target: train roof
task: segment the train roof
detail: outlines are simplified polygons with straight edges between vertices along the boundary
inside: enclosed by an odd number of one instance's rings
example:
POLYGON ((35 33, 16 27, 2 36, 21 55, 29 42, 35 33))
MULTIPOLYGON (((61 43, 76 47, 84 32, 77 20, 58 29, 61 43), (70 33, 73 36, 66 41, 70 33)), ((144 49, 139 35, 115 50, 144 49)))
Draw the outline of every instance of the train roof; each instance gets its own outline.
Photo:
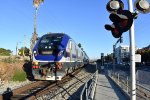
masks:
POLYGON ((61 35, 62 36, 66 34, 63 33, 49 33, 42 35, 45 36, 54 36, 52 35, 58 36, 56 35, 60 36, 61 35))
POLYGON ((50 33, 52 32, 48 33, 42 36, 42 37, 45 36, 66 36, 71 39, 72 39, 68 34, 62 33, 50 33))

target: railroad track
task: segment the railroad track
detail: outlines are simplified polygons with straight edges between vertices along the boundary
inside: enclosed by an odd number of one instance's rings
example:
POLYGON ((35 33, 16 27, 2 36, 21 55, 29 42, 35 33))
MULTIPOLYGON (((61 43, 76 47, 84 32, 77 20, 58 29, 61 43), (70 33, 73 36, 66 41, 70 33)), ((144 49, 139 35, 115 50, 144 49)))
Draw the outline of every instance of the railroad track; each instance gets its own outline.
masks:
POLYGON ((39 97, 43 95, 51 92, 54 95, 57 90, 56 86, 60 85, 60 86, 69 81, 78 73, 80 72, 82 68, 80 68, 78 69, 71 74, 66 76, 60 81, 39 81, 29 84, 17 89, 10 91, 9 90, 3 94, 1 95, 0 96, 0 100, 10 100, 8 99, 15 100, 20 100, 25 99, 34 100, 39 97))
POLYGON ((48 93, 44 94, 41 96, 36 99, 38 100, 59 100, 60 98, 64 100, 76 100, 80 99, 80 96, 79 96, 82 90, 84 83, 88 81, 86 80, 89 80, 93 74, 94 73, 86 73, 83 71, 81 71, 81 72, 74 76, 73 77, 71 80, 72 81, 68 81, 64 84, 62 83, 61 85, 61 83, 56 85, 53 89, 50 89, 48 93))
POLYGON ((36 81, 38 82, 34 82, 30 84, 24 86, 13 90, 12 91, 10 90, 7 91, 0 96, 0 100, 15 99, 24 99, 39 91, 49 85, 53 83, 52 82, 44 81, 36 81))
POLYGON ((137 92, 136 90, 137 94, 137 100, 150 100, 150 91, 147 91, 141 88, 137 88, 137 92))

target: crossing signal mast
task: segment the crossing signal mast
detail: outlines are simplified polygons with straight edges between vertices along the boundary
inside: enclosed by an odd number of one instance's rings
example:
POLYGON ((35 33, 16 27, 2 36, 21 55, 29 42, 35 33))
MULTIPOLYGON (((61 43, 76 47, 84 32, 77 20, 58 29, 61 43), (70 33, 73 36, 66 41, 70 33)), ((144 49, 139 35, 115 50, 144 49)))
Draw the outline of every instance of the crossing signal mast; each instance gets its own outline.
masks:
POLYGON ((129 99, 134 100, 136 100, 136 83, 135 66, 135 47, 134 30, 134 23, 133 19, 136 19, 138 14, 137 12, 138 12, 145 14, 146 14, 150 12, 150 3, 146 0, 137 0, 134 2, 134 6, 136 11, 134 14, 133 11, 133 7, 132 0, 128 0, 128 6, 129 10, 124 10, 124 5, 122 1, 120 0, 111 0, 107 3, 106 7, 107 11, 111 13, 109 17, 110 19, 113 23, 110 25, 106 24, 105 27, 106 30, 111 31, 113 36, 116 38, 120 38, 124 32, 128 31, 130 28, 129 34, 130 32, 129 38, 130 36, 130 65, 131 81, 131 98, 129 99))

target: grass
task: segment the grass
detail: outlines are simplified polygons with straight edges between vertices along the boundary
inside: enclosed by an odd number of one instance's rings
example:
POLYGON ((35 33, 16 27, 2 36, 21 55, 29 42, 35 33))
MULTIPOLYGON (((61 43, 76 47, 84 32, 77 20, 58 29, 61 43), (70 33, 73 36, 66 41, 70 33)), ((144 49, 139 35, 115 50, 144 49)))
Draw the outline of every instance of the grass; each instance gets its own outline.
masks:
POLYGON ((13 81, 21 81, 19 82, 24 81, 25 81, 27 76, 26 77, 26 73, 24 71, 16 70, 14 73, 13 77, 12 78, 13 81))
POLYGON ((8 63, 14 63, 18 61, 18 60, 14 58, 9 57, 1 60, 3 61, 1 62, 8 63))

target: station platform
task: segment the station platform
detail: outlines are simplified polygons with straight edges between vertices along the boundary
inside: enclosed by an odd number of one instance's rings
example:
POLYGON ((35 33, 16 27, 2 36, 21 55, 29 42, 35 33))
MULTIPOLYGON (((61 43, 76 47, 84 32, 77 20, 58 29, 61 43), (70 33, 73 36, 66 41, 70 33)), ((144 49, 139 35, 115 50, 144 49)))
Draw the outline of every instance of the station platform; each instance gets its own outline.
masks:
POLYGON ((113 82, 112 80, 108 78, 105 74, 98 73, 98 76, 96 88, 94 98, 94 100, 128 100, 126 97, 121 91, 113 82))

